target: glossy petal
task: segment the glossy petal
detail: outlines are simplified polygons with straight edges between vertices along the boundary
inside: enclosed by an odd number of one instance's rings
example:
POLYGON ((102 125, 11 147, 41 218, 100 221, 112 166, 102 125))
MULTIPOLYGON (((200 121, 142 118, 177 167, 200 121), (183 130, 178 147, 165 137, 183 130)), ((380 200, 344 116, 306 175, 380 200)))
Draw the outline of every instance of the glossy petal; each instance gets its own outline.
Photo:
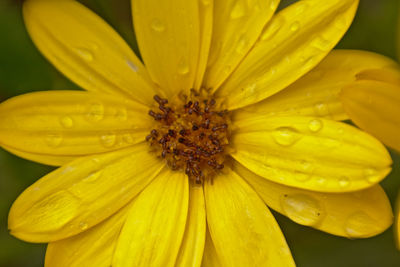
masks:
POLYGON ((131 0, 134 25, 138 43, 144 62, 153 80, 171 95, 183 90, 188 90, 193 87, 197 72, 200 44, 200 30, 199 7, 199 1, 195 1, 179 0, 175 1, 165 0, 131 0))
POLYGON ((4 149, 13 154, 21 158, 22 158, 36 162, 42 164, 52 166, 61 166, 74 160, 77 157, 71 156, 58 156, 43 154, 35 153, 31 153, 19 150, 14 149, 10 147, 3 145, 1 145, 3 149, 4 149))
POLYGON ((279 0, 265 0, 261 1, 255 0, 216 0, 215 0, 213 33, 208 66, 205 78, 205 87, 216 90, 222 83, 232 72, 252 47, 259 37, 264 27, 271 18, 279 4, 279 0))
POLYGON ((212 37, 213 25, 213 20, 214 0, 200 0, 199 8, 200 30, 200 49, 197 70, 197 74, 195 75, 195 79, 194 88, 198 90, 201 89, 205 72, 207 65, 209 56, 212 37))
POLYGON ((277 117, 253 116, 245 120, 234 122, 238 129, 231 139, 236 151, 232 155, 236 160, 255 173, 269 180, 286 185, 315 191, 328 192, 339 192, 354 191, 369 187, 377 183, 385 177, 391 170, 391 157, 385 148, 378 140, 354 127, 344 123, 313 117, 277 117))
MULTIPOLYGON (((389 68, 397 68, 397 63, 386 57, 371 52, 352 50, 332 50, 321 63, 304 76, 280 92, 258 103, 239 109, 236 115, 238 118, 249 115, 244 113, 252 113, 268 115, 312 116, 323 117, 338 120, 347 120, 348 116, 343 109, 341 102, 339 98, 339 94, 342 88, 352 82, 367 77, 371 79, 374 77, 381 78, 383 73, 387 75, 389 68)), ((393 75, 386 79, 394 78, 393 75)))
POLYGON ((77 84, 86 90, 105 93, 118 94, 124 97, 128 96, 144 103, 152 103, 152 98, 155 94, 155 90, 143 65, 123 39, 103 20, 91 11, 76 1, 70 0, 61 0, 57 1, 47 0, 29 0, 24 3, 23 13, 26 25, 30 35, 36 45, 48 60, 64 74, 77 84))
POLYGON ((222 267, 222 265, 219 260, 213 243, 209 232, 207 228, 205 245, 204 250, 204 252, 202 264, 201 266, 204 267, 222 267))
POLYGON ((122 227, 125 222, 127 213, 132 204, 129 204, 101 223, 82 233, 72 237, 48 244, 45 261, 45 267, 84 267, 107 267, 111 266, 113 256, 117 241, 122 227))
POLYGON ((343 89, 341 96, 344 108, 349 115, 349 116, 359 127, 375 136, 385 144, 399 151, 400 151, 400 117, 397 115, 400 114, 400 83, 396 84, 391 84, 384 82, 364 80, 362 81, 358 81, 343 89))
POLYGON ((23 240, 31 242, 52 242, 75 235, 99 223, 110 216, 136 196, 157 174, 164 165, 158 158, 148 152, 148 144, 140 144, 130 148, 96 156, 91 156, 78 159, 52 172, 36 182, 25 190, 14 203, 10 210, 8 226, 13 235, 23 240))
POLYGON ((288 247, 281 231, 273 216, 255 192, 237 174, 230 170, 226 170, 226 173, 218 176, 213 182, 209 181, 205 184, 205 193, 207 220, 210 234, 218 256, 224 266, 295 266, 288 247))
POLYGON ((188 216, 185 233, 183 238, 182 243, 175 266, 178 267, 197 267, 201 266, 205 242, 206 234, 206 217, 203 190, 202 186, 197 185, 192 182, 190 183, 189 198, 189 203, 188 216))
POLYGON ((174 172, 166 167, 159 175, 136 199, 130 211, 126 222, 122 230, 115 253, 112 266, 117 267, 129 267, 133 266, 154 267, 161 266, 165 267, 174 266, 179 250, 184 233, 188 209, 189 195, 188 180, 184 173, 180 172, 174 172))
POLYGON ((400 250, 400 192, 397 196, 397 200, 395 206, 395 223, 394 223, 395 239, 396 245, 398 250, 400 250))
POLYGON ((143 141, 150 128, 151 120, 147 116, 148 109, 138 103, 109 95, 78 91, 50 91, 31 93, 12 98, 0 104, 0 145, 28 153, 70 157, 105 152, 120 149, 143 141))
POLYGON ((386 230, 393 223, 393 217, 390 202, 382 188, 378 184, 368 189, 354 192, 338 194, 336 193, 322 193, 299 189, 278 184, 267 180, 249 171, 239 164, 235 164, 235 171, 250 184, 269 207, 286 216, 297 223, 308 226, 336 235, 351 238, 364 238, 374 236, 386 230))
POLYGON ((291 5, 277 14, 266 27, 260 39, 239 66, 217 92, 219 96, 227 98, 227 105, 229 109, 237 109, 260 101, 278 92, 294 82, 317 65, 337 43, 346 31, 351 23, 358 4, 358 0, 336 0, 328 1, 312 0, 306 1, 302 0, 291 5))

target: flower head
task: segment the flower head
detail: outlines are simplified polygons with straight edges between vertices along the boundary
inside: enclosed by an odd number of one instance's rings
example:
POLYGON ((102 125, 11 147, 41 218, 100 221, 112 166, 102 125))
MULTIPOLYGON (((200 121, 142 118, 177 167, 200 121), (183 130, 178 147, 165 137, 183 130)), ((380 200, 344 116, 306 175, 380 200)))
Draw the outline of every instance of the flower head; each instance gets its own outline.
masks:
POLYGON ((349 238, 369 237, 380 233, 392 223, 390 203, 378 183, 390 172, 391 158, 382 144, 374 138, 352 126, 339 122, 348 118, 338 97, 341 87, 356 79, 356 74, 372 67, 390 68, 396 65, 386 57, 359 51, 331 51, 350 25, 358 4, 358 0, 338 0, 330 1, 308 0, 300 1, 273 15, 280 1, 230 1, 186 1, 132 0, 134 24, 143 64, 118 34, 100 18, 75 1, 27 0, 24 5, 24 18, 31 37, 41 52, 62 72, 87 91, 54 91, 33 93, 16 97, 0 104, 0 145, 5 149, 30 160, 61 167, 39 180, 23 192, 10 209, 9 230, 18 238, 32 242, 50 242, 45 259, 48 266, 295 266, 290 251, 269 207, 287 216, 297 223, 349 238))

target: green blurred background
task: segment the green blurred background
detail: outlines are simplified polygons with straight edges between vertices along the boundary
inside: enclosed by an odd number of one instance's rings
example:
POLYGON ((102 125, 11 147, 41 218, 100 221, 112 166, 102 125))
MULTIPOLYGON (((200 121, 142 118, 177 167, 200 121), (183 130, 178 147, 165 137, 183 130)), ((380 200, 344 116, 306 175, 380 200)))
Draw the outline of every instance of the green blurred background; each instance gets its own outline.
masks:
MULTIPOLYGON (((14 0, 0 0, 0 101, 21 94, 33 91, 47 90, 78 89, 75 85, 68 81, 41 56, 32 43, 24 27, 21 11, 22 1, 14 0)), ((285 217, 275 213, 277 219, 286 237, 298 266, 303 267, 400 267, 400 252, 395 249, 392 227, 383 234, 373 238, 360 240, 350 240, 329 235, 313 229, 295 224, 285 217)), ((52 170, 52 168, 20 159, 0 149, 0 267, 38 267, 43 265, 45 245, 25 243, 14 238, 8 234, 7 225, 7 214, 12 203, 22 191, 40 177, 52 170)), ((355 49, 362 49, 377 52, 396 59, 396 33, 400 4, 400 0, 360 0, 360 6, 355 21, 343 40, 339 43, 338 48, 355 49)), ((136 52, 138 51, 131 24, 129 0, 81 0, 85 4, 106 20, 120 33, 136 52)), ((393 204, 400 186, 400 159, 397 153, 392 153, 394 160, 394 170, 382 184, 393 204)), ((281 0, 282 7, 296 1, 281 0)))

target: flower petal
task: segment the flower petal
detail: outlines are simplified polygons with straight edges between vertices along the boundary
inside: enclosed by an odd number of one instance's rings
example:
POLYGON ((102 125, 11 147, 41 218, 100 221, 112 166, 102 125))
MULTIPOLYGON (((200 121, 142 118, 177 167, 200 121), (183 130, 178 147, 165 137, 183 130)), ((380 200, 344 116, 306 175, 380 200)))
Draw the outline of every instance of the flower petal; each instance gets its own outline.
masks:
POLYGON ((395 237, 396 246, 399 251, 400 249, 400 192, 397 196, 397 200, 395 206, 395 221, 394 225, 395 237))
POLYGON ((227 99, 227 105, 229 109, 235 109, 258 102, 278 92, 294 82, 317 65, 337 43, 349 27, 356 11, 358 0, 334 0, 328 1, 312 0, 304 1, 299 1, 278 13, 266 27, 259 41, 219 90, 216 94, 227 99))
POLYGON ((13 148, 3 145, 1 145, 3 149, 4 149, 13 154, 19 157, 24 159, 33 161, 42 164, 52 166, 61 166, 74 160, 77 157, 71 156, 59 156, 43 154, 26 152, 25 151, 17 150, 13 148))
POLYGON ((134 26, 141 55, 152 79, 171 95, 183 90, 188 90, 193 87, 196 76, 199 55, 200 41, 199 1, 195 1, 179 0, 175 1, 163 0, 131 0, 132 7, 134 26))
POLYGON ((184 233, 188 209, 189 195, 188 180, 183 172, 174 172, 166 167, 159 175, 136 199, 130 211, 126 222, 122 230, 115 253, 112 266, 119 267, 141 266, 145 267, 150 266, 161 266, 165 267, 174 266, 179 250, 184 233))
POLYGON ((400 117, 397 115, 400 114, 400 84, 391 84, 384 82, 364 80, 360 81, 357 81, 343 89, 341 96, 344 108, 350 117, 359 127, 375 136, 385 144, 399 151, 400 151, 400 144, 399 140, 400 132, 400 117))
POLYGON ((127 149, 96 156, 90 156, 78 159, 52 172, 36 182, 24 191, 14 203, 10 210, 8 226, 14 236, 29 242, 51 242, 66 238, 77 234, 99 223, 117 211, 139 193, 158 173, 164 164, 156 157, 148 152, 148 144, 140 144, 127 149))
POLYGON ((186 225, 186 228, 182 243, 175 266, 189 267, 195 267, 201 266, 205 242, 206 234, 206 219, 204 198, 203 191, 203 187, 195 184, 191 181, 189 189, 189 202, 188 217, 186 225))
POLYGON ((76 1, 68 0, 55 1, 49 0, 29 0, 24 3, 23 12, 26 25, 30 35, 36 45, 49 61, 70 79, 86 90, 105 93, 118 94, 124 97, 128 96, 143 103, 152 103, 152 98, 155 94, 155 90, 143 65, 123 39, 104 21, 91 11, 76 1))
POLYGON ((356 80, 361 79, 366 75, 377 77, 381 77, 382 75, 377 76, 376 71, 380 71, 386 74, 390 68, 397 68, 397 63, 386 57, 371 52, 352 50, 333 50, 321 63, 304 76, 280 92, 260 102, 253 105, 247 106, 237 111, 237 116, 249 116, 245 113, 267 114, 280 116, 284 115, 297 116, 301 115, 306 116, 313 116, 329 118, 336 120, 345 120, 349 118, 343 109, 339 96, 341 89, 346 85, 356 80))
POLYGON ((45 267, 51 267, 55 266, 60 267, 79 267, 86 266, 107 267, 111 266, 113 256, 119 235, 123 225, 125 223, 127 212, 132 205, 129 204, 101 223, 78 235, 58 241, 50 243, 47 248, 45 262, 45 267))
POLYGON ((213 26, 213 20, 214 0, 201 0, 199 6, 200 30, 200 43, 199 56, 197 70, 197 74, 195 75, 195 79, 194 88, 198 90, 202 87, 203 80, 206 69, 209 56, 210 49, 212 36, 213 26))
POLYGON ((286 186, 275 183, 256 175, 239 164, 235 164, 235 171, 250 184, 269 207, 286 216, 297 223, 308 226, 336 235, 351 238, 364 238, 374 236, 386 230, 393 223, 393 216, 390 202, 382 188, 378 184, 368 189, 354 192, 338 194, 334 193, 320 193, 286 186))
POLYGON ((203 259, 201 267, 222 267, 222 265, 219 260, 213 243, 209 232, 208 229, 207 229, 204 251, 203 259))
POLYGON ((262 1, 254 0, 216 0, 215 0, 213 33, 208 66, 205 78, 205 87, 216 90, 232 72, 252 47, 260 35, 264 27, 271 18, 279 4, 279 0, 266 0, 262 1))
POLYGON ((0 144, 23 152, 56 156, 75 156, 106 152, 123 148, 143 141, 150 128, 151 120, 147 118, 147 108, 135 102, 109 95, 80 91, 49 91, 30 93, 12 98, 0 104, 0 144))
POLYGON ((272 181, 294 187, 323 192, 343 192, 359 190, 376 184, 390 172, 391 158, 387 150, 378 140, 350 125, 335 121, 312 117, 276 117, 252 116, 246 120, 238 121, 233 124, 239 128, 232 138, 233 147, 237 150, 232 155, 236 160, 255 173, 272 181))
POLYGON ((207 218, 208 225, 214 246, 223 266, 295 266, 289 249, 282 233, 272 214, 257 195, 237 174, 228 169, 227 172, 216 177, 213 182, 209 181, 205 184, 205 194, 207 218))

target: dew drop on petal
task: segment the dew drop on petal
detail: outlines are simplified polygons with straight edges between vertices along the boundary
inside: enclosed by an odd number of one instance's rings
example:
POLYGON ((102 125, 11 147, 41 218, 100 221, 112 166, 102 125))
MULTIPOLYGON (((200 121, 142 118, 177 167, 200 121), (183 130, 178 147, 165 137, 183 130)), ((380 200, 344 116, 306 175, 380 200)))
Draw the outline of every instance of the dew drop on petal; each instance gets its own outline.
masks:
POLYGON ((62 118, 61 116, 60 122, 63 127, 67 129, 72 128, 74 124, 74 122, 72 118, 68 116, 63 116, 62 118))
POLYGON ((139 68, 139 67, 132 62, 133 61, 127 60, 126 62, 129 67, 135 72, 137 72, 139 68))
POLYGON ((82 221, 82 222, 79 223, 79 228, 84 231, 85 230, 88 228, 88 224, 87 223, 82 221))
POLYGON ((353 214, 346 220, 345 225, 345 231, 348 235, 349 237, 354 238, 368 236, 375 233, 379 230, 377 226, 379 223, 364 212, 360 211, 353 214))
POLYGON ((311 132, 317 132, 321 130, 323 126, 323 122, 321 120, 317 119, 314 119, 309 122, 308 126, 311 132))
POLYGON ((90 62, 94 60, 94 56, 92 52, 87 49, 83 48, 75 48, 75 50, 78 56, 82 58, 84 60, 88 62, 90 62))
POLYGON ((165 24, 159 19, 155 19, 151 22, 150 26, 153 31, 157 32, 161 32, 165 31, 165 24))
POLYGON ((114 134, 108 134, 100 136, 100 141, 103 146, 109 148, 114 146, 116 142, 116 135, 114 134))
POLYGON ((190 70, 189 67, 188 61, 184 58, 183 58, 179 61, 177 69, 178 74, 183 75, 184 75, 188 74, 190 70))
POLYGON ((350 179, 348 177, 342 176, 344 177, 339 178, 338 183, 341 188, 344 188, 349 187, 350 183, 350 179))
POLYGON ((298 31, 300 27, 300 23, 297 21, 296 21, 292 23, 290 27, 290 29, 293 33, 294 32, 298 31))
POLYGON ((314 105, 314 110, 317 115, 321 116, 325 116, 329 114, 329 110, 327 104, 323 103, 318 103, 314 105))
POLYGON ((131 134, 125 134, 122 136, 122 140, 126 143, 129 144, 133 144, 134 142, 134 140, 131 134))
POLYGON ((323 37, 322 36, 318 36, 311 42, 311 46, 315 47, 316 48, 321 51, 327 51, 331 49, 331 42, 323 37))
POLYGON ((380 178, 379 172, 376 169, 370 168, 364 170, 364 175, 366 179, 369 183, 374 184, 378 182, 379 182, 380 178))
POLYGON ((301 136, 296 130, 289 127, 283 127, 276 129, 273 134, 274 139, 277 144, 284 146, 290 146, 297 142, 301 137, 301 136))
POLYGON ((284 23, 284 20, 281 18, 277 18, 270 23, 265 30, 261 35, 261 40, 263 41, 271 39, 273 36, 277 34, 282 27, 284 23))
POLYGON ((284 213, 291 219, 295 222, 304 225, 311 226, 317 224, 321 220, 323 211, 319 202, 314 198, 310 196, 303 194, 296 194, 292 195, 288 194, 281 197, 281 203, 284 213))
POLYGON ((104 106, 100 103, 95 102, 95 103, 90 103, 86 114, 86 118, 90 121, 95 122, 102 120, 104 117, 104 106))
POLYGON ((126 121, 128 117, 128 114, 126 108, 120 108, 116 110, 115 118, 121 121, 126 121))
POLYGON ((50 147, 54 147, 53 148, 60 146, 60 143, 61 145, 63 139, 61 135, 62 134, 48 134, 45 139, 46 144, 50 147))

